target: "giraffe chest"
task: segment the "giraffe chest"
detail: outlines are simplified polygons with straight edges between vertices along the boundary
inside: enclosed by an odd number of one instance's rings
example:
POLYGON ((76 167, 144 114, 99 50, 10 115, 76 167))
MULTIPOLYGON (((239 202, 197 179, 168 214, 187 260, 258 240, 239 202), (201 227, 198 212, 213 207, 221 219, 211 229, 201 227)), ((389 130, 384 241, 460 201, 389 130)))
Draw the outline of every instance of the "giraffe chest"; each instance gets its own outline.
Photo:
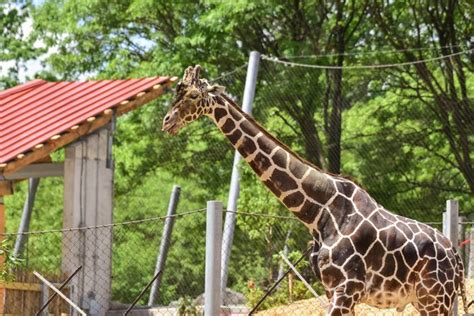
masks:
POLYGON ((403 233, 394 227, 381 233, 376 231, 374 226, 361 224, 358 228, 347 235, 336 235, 323 241, 319 253, 317 264, 320 272, 321 279, 326 289, 333 291, 341 286, 348 287, 345 291, 357 293, 358 301, 380 308, 394 308, 401 309, 414 300, 413 282, 409 282, 410 271, 417 260, 408 260, 404 257, 404 253, 413 257, 412 250, 408 244, 408 240, 404 237, 403 233))

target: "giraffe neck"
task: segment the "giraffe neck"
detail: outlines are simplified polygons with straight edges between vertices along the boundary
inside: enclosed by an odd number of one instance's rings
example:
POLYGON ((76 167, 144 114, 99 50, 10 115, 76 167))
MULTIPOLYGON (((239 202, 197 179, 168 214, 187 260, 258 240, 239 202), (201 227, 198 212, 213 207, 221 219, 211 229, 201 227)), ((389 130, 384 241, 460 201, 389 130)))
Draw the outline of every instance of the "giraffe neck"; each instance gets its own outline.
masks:
POLYGON ((313 224, 320 213, 321 208, 330 203, 337 193, 336 184, 332 177, 306 162, 287 147, 272 136, 249 116, 242 112, 227 96, 215 96, 215 102, 209 115, 221 131, 225 135, 263 182, 285 206, 307 225, 313 224))

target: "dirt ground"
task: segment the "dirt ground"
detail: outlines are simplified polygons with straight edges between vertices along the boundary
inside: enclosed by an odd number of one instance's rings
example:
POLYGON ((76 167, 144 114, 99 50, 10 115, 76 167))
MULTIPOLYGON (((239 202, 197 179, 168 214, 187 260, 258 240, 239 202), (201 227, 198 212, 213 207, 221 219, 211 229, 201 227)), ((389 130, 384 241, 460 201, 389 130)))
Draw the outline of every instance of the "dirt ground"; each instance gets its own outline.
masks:
MULTIPOLYGON (((302 315, 325 315, 325 306, 327 306, 327 298, 322 296, 320 300, 312 299, 297 301, 291 304, 275 307, 258 313, 255 315, 262 316, 302 315)), ((419 315, 413 307, 412 305, 408 305, 402 313, 398 312, 394 309, 385 309, 383 310, 372 307, 365 304, 356 305, 356 315, 369 316, 376 316, 380 315, 387 316, 412 316, 419 315)), ((474 279, 470 280, 466 280, 466 288, 468 296, 468 301, 474 300, 474 279)), ((458 305, 460 309, 458 315, 463 315, 461 300, 458 305)))

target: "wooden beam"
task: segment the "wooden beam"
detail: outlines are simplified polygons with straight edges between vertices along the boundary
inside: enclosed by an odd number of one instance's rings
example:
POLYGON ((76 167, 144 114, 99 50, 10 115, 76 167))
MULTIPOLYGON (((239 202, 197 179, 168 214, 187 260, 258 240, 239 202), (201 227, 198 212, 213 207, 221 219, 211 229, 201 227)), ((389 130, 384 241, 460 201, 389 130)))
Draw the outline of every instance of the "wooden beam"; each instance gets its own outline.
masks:
MULTIPOLYGON (((0 290, 4 289, 9 290, 27 291, 36 292, 41 292, 41 284, 37 283, 16 282, 3 282, 1 283, 0 284, 0 290)), ((51 283, 53 284, 57 287, 58 287, 62 284, 56 283, 51 283)))
MULTIPOLYGON (((5 210, 3 197, 4 196, 0 195, 0 242, 2 242, 4 238, 5 228, 6 223, 5 222, 6 218, 5 217, 5 210)), ((2 288, 0 288, 0 315, 3 315, 5 312, 5 305, 4 307, 5 299, 6 289, 2 288)), ((3 266, 5 259, 3 255, 0 255, 0 266, 3 266)))
POLYGON ((0 181, 0 196, 10 195, 13 194, 13 182, 11 181, 0 181))
POLYGON ((25 291, 40 292, 41 290, 41 285, 38 283, 34 283, 14 282, 10 282, 6 283, 0 283, 0 288, 2 289, 15 290, 25 291))
MULTIPOLYGON (((47 156, 54 151, 76 140, 81 137, 90 133, 100 128, 108 123, 112 117, 112 112, 106 111, 92 121, 84 121, 78 128, 69 130, 65 133, 57 136, 45 143, 43 147, 27 153, 20 159, 10 162, 8 162, 6 166, 0 166, 0 175, 5 177, 47 156)), ((133 100, 125 104, 116 106, 116 112, 117 116, 121 115, 149 102, 165 92, 166 89, 176 81, 177 77, 172 77, 165 83, 155 89, 153 88, 149 90, 141 97, 133 100)))
POLYGON ((155 99, 160 95, 164 93, 166 89, 170 87, 175 80, 176 77, 174 77, 164 84, 160 85, 156 85, 155 87, 145 94, 134 100, 125 103, 120 105, 117 109, 117 117, 125 113, 129 112, 138 107, 155 99))
POLYGON ((28 165, 21 169, 4 177, 7 180, 19 180, 31 178, 57 177, 62 177, 64 174, 64 163, 38 163, 34 164, 28 165))
MULTIPOLYGON (((46 156, 36 161, 36 163, 49 163, 53 162, 52 158, 49 154, 48 156, 46 156)), ((42 144, 43 146, 42 146, 39 148, 43 147, 44 145, 44 144, 42 144)))

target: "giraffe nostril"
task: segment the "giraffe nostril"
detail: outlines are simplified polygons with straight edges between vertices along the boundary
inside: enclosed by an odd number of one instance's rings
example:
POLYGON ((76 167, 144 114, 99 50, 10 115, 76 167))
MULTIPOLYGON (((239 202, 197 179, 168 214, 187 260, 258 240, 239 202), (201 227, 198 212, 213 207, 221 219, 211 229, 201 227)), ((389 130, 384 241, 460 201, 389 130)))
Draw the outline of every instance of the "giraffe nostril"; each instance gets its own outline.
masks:
POLYGON ((164 119, 165 122, 168 122, 170 118, 170 115, 166 115, 164 119))

